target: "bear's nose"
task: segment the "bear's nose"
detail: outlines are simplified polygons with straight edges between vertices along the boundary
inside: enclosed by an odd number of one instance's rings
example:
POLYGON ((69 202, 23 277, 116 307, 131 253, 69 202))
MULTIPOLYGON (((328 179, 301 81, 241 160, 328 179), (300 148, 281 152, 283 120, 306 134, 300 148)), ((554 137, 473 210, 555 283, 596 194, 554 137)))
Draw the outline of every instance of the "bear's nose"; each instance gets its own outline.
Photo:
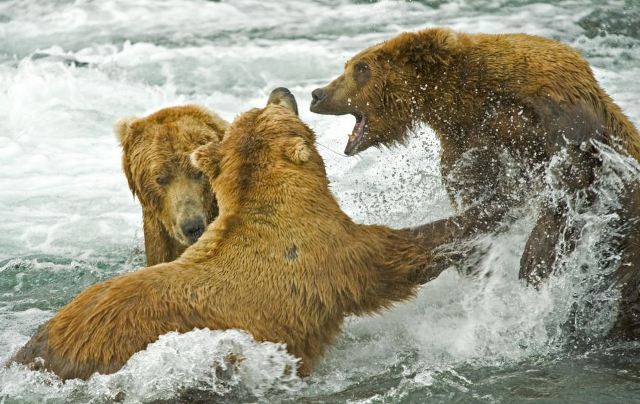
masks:
POLYGON ((321 88, 318 88, 312 91, 312 100, 311 105, 315 104, 321 101, 325 98, 326 98, 326 94, 325 90, 321 88))
POLYGON ((181 229, 185 237, 192 243, 198 240, 199 237, 203 234, 204 230, 204 224, 203 220, 199 219, 191 220, 186 222, 181 225, 181 229))

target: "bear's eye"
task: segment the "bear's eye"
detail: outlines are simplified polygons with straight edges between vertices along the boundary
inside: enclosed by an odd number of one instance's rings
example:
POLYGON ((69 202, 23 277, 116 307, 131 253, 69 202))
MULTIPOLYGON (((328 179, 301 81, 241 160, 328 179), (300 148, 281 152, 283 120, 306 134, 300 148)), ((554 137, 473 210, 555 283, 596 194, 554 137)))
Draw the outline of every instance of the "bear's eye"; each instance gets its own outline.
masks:
POLYGON ((360 62, 355 65, 354 70, 354 78, 356 82, 361 86, 368 82, 368 81, 371 76, 371 72, 369 66, 366 62, 360 62))
POLYGON ((170 176, 168 175, 160 175, 156 177, 156 181, 158 185, 163 186, 165 186, 169 184, 170 180, 170 176))
POLYGON ((365 62, 360 62, 356 65, 355 70, 358 73, 364 73, 368 71, 369 69, 369 67, 367 63, 365 62))

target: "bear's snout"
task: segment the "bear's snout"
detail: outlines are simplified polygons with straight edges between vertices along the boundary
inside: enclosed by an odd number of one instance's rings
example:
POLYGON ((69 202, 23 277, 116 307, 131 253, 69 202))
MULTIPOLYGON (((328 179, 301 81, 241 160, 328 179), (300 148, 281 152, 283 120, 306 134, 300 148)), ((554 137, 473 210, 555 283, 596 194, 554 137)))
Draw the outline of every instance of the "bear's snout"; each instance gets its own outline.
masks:
POLYGON ((205 221, 204 217, 200 217, 188 220, 180 224, 180 228, 184 236, 191 244, 195 243, 198 239, 203 233, 205 228, 205 221))
POLYGON ((311 105, 312 107, 316 104, 320 102, 325 98, 326 98, 326 92, 323 88, 318 88, 312 91, 312 100, 311 105))
POLYGON ((322 88, 318 88, 312 91, 312 100, 310 104, 310 111, 318 114, 337 115, 344 115, 353 112, 353 108, 349 101, 336 93, 335 88, 331 83, 327 86, 322 88))

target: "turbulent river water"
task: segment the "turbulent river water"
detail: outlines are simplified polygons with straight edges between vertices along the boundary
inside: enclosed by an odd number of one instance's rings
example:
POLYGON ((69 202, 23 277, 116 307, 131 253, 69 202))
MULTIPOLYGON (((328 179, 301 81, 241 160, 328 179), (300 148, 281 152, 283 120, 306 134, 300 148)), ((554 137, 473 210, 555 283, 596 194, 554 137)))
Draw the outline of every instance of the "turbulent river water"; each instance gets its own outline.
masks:
MULTIPOLYGON (((240 112, 263 104, 272 88, 286 85, 298 98, 302 118, 316 131, 333 190, 345 211, 358 221, 402 227, 441 218, 453 212, 439 177, 438 144, 430 128, 419 128, 404 147, 368 151, 350 159, 341 154, 354 118, 321 116, 308 112, 311 90, 339 74, 349 55, 402 31, 440 25, 471 32, 522 32, 544 35, 573 45, 589 60, 600 83, 636 124, 640 126, 640 2, 636 0, 429 0, 412 2, 323 0, 235 1, 161 0, 3 0, 0 9, 0 364, 25 343, 36 328, 87 286, 144 265, 140 208, 129 192, 120 164, 120 150, 111 128, 118 117, 146 114, 165 106, 193 102, 208 106, 230 120, 240 112)), ((497 402, 506 403, 529 402, 640 402, 640 343, 613 343, 604 338, 615 315, 616 288, 599 287, 614 264, 605 265, 610 235, 615 233, 610 203, 573 213, 584 227, 576 251, 562 260, 563 271, 536 291, 518 280, 519 257, 536 216, 533 206, 504 232, 475 240, 486 251, 482 258, 465 264, 470 271, 449 270, 422 288, 416 298, 379 316, 347 319, 343 333, 310 378, 299 380, 284 369, 296 361, 278 344, 258 343, 241 331, 196 330, 182 335, 169 333, 132 358, 120 372, 64 383, 51 375, 15 366, 0 369, 0 403, 45 402, 139 402, 212 399, 223 402, 497 402), (230 351, 246 358, 235 367, 216 367, 230 351)), ((608 171, 598 185, 601 195, 613 195, 628 176, 638 176, 638 167, 606 151, 608 171)))

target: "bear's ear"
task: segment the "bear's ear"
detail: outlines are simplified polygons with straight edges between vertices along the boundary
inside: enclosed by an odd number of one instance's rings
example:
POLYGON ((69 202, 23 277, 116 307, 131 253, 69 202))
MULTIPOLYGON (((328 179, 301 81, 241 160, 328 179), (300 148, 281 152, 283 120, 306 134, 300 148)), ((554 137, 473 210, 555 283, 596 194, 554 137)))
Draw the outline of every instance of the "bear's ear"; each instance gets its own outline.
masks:
POLYGON ((138 118, 132 117, 123 118, 118 120, 114 125, 114 132, 117 139, 123 147, 128 144, 131 138, 132 131, 131 124, 138 118))
POLYGON ((270 95, 266 106, 274 104, 282 106, 288 109, 296 115, 298 115, 298 109, 296 100, 292 93, 286 87, 280 87, 273 90, 270 95))
POLYGON ((123 149, 122 162, 122 166, 130 189, 134 198, 136 195, 132 171, 131 170, 131 165, 127 155, 127 150, 130 142, 131 132, 131 123, 137 119, 135 118, 125 118, 118 120, 114 126, 114 132, 123 149))
POLYGON ((207 175, 211 179, 212 179, 218 176, 220 172, 220 162, 222 156, 220 150, 218 141, 212 141, 195 149, 190 156, 190 161, 192 165, 207 175))
POLYGON ((307 144, 307 142, 301 137, 295 136, 297 137, 290 138, 285 141, 284 148, 284 152, 286 157, 291 161, 297 164, 302 164, 306 162, 310 159, 311 155, 311 150, 307 144))

